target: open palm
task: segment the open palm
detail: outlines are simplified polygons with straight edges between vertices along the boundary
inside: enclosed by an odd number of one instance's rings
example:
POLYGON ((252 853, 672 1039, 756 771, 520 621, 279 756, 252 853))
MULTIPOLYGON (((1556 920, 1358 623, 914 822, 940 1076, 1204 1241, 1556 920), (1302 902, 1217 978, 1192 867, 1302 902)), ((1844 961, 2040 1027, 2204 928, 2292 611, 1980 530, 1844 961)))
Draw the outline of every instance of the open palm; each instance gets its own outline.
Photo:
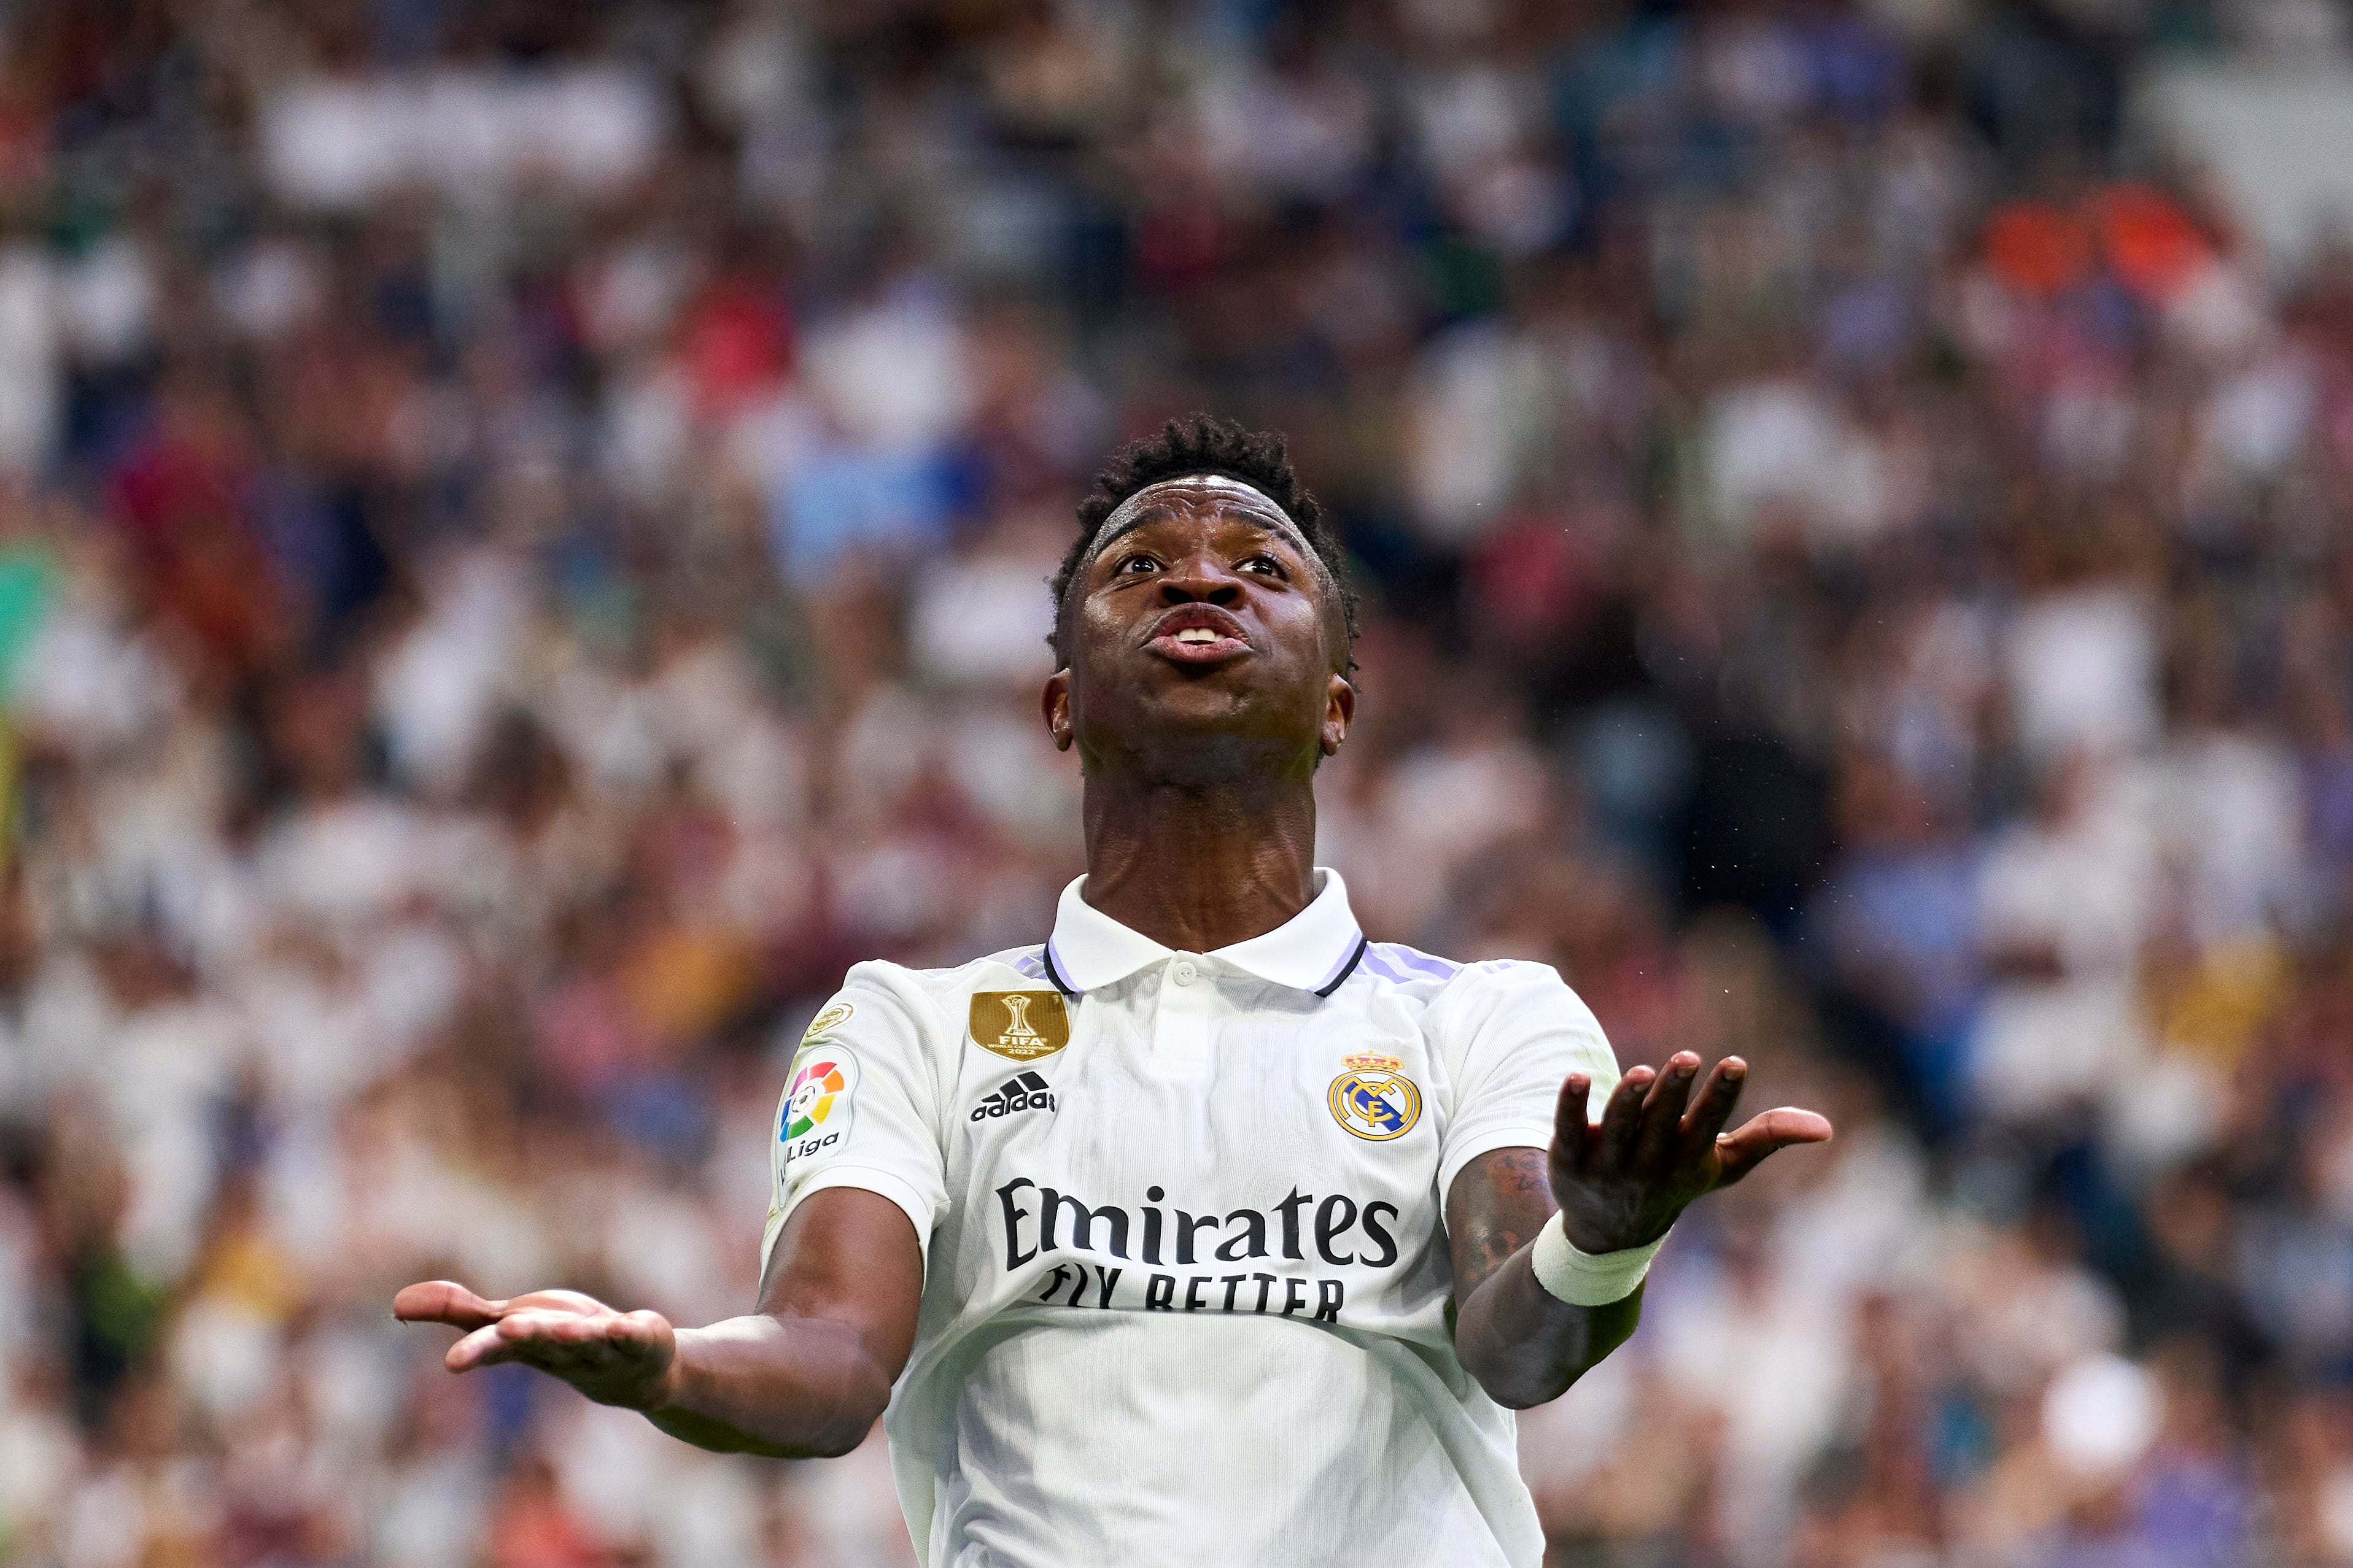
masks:
POLYGON ((1705 1193, 1736 1183, 1780 1147, 1829 1141, 1832 1124, 1815 1111, 1788 1107, 1767 1110, 1729 1133, 1725 1131, 1745 1082, 1746 1064, 1737 1057, 1724 1058, 1694 1091, 1702 1058, 1688 1051, 1671 1056, 1662 1072, 1636 1066, 1619 1081, 1598 1124, 1588 1121, 1589 1077, 1580 1073, 1566 1078, 1557 1106, 1548 1173, 1568 1239, 1585 1252, 1600 1253, 1643 1246, 1665 1233, 1684 1206, 1705 1193))
POLYGON ((558 1377, 595 1402, 642 1409, 659 1405, 676 1354, 675 1331, 666 1318, 652 1310, 619 1311, 577 1291, 544 1289, 502 1300, 487 1300, 456 1282, 440 1280, 407 1285, 394 1299, 393 1315, 401 1321, 441 1322, 466 1331, 447 1352, 444 1363, 454 1373, 507 1362, 527 1364, 558 1377))

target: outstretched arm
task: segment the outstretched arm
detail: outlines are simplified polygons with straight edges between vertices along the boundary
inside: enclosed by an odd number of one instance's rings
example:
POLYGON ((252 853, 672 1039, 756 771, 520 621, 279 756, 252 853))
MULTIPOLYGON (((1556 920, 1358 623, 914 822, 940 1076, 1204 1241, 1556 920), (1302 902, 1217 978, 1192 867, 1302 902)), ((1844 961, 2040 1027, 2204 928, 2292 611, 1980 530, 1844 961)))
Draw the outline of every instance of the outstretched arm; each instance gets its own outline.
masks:
POLYGON ((1725 1133, 1747 1069, 1738 1057, 1723 1059, 1694 1095, 1701 1058, 1684 1051, 1670 1058, 1663 1073, 1637 1066, 1620 1081, 1598 1126, 1588 1122, 1588 1077, 1571 1073, 1561 1088, 1551 1149, 1513 1148, 1491 1152, 1462 1169, 1447 1195, 1447 1221, 1455 1280, 1453 1330, 1457 1357, 1497 1402, 1520 1409, 1552 1400, 1631 1335, 1639 1320, 1641 1290, 1600 1307, 1575 1306, 1556 1297, 1540 1285, 1530 1258, 1536 1235, 1557 1208, 1569 1242, 1589 1255, 1642 1247, 1664 1235, 1683 1208, 1702 1194, 1737 1181, 1779 1147, 1829 1140, 1831 1124, 1815 1112, 1786 1108, 1767 1111, 1725 1133))
POLYGON ((620 1312, 575 1291, 548 1290, 493 1302, 452 1281, 406 1286, 394 1300, 396 1319, 439 1322, 466 1331, 444 1359, 452 1373, 513 1361, 550 1373, 596 1402, 640 1410, 666 1432, 707 1449, 790 1457, 838 1456, 858 1446, 881 1413, 913 1346, 923 1279, 921 1245, 902 1211, 890 1200, 857 1188, 818 1190, 796 1208, 769 1258, 757 1312, 698 1329, 678 1330, 652 1310, 620 1312))

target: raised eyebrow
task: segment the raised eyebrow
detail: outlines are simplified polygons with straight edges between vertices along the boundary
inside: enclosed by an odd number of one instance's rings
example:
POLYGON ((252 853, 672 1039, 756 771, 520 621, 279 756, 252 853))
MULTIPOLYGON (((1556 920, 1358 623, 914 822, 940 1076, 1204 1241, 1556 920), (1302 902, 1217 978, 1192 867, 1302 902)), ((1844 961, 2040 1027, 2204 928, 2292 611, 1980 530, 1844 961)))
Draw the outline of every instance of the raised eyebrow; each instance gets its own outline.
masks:
POLYGON ((1113 545, 1139 529, 1151 523, 1167 520, 1165 509, 1155 507, 1146 509, 1131 517, 1117 530, 1095 542, 1092 547, 1098 560, 1107 554, 1113 545))
POLYGON ((1291 534, 1261 514, 1250 510, 1229 508, 1225 515, 1231 520, 1243 522, 1256 529, 1270 541, 1282 545, 1293 553, 1300 553, 1299 550, 1291 534))
MULTIPOLYGON (((1172 519, 1176 509, 1163 502, 1153 502, 1134 514, 1118 529, 1093 544, 1092 549, 1098 560, 1108 553, 1113 545, 1138 529, 1172 519)), ((1240 504, 1220 500, 1219 514, 1222 519, 1245 522, 1296 554, 1302 553, 1282 529, 1245 503, 1240 504)))

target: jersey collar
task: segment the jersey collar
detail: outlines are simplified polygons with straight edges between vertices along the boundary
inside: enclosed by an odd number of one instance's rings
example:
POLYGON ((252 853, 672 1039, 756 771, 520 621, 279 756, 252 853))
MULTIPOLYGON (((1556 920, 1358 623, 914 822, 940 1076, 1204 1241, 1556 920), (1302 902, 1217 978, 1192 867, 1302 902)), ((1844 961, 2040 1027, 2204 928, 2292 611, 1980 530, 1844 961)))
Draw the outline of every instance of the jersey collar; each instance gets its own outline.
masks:
MULTIPOLYGON (((1336 871, 1316 868, 1317 893, 1305 909, 1275 929, 1207 955, 1267 982, 1326 996, 1352 972, 1366 943, 1349 906, 1344 882, 1336 871)), ((1103 987, 1175 955, 1175 951, 1122 924, 1083 900, 1083 875, 1063 889, 1044 959, 1049 977, 1066 993, 1074 994, 1103 987)))

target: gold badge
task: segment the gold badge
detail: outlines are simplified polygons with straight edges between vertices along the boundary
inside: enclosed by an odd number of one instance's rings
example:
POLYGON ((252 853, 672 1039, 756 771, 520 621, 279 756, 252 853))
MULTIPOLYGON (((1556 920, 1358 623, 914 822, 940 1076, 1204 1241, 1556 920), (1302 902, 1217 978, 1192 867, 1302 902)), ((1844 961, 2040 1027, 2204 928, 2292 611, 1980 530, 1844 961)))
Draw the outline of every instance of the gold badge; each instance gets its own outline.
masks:
POLYGON ((974 1042, 986 1049, 1012 1060, 1024 1062, 1059 1051, 1069 1044, 1070 1022, 1063 997, 1056 991, 976 992, 970 1002, 969 1026, 974 1042))
POLYGON ((1367 1141, 1381 1142, 1401 1137, 1418 1122, 1422 1100, 1418 1088, 1401 1073, 1402 1063, 1391 1057, 1367 1052, 1344 1058, 1348 1069, 1335 1079, 1327 1093, 1327 1104, 1336 1121, 1353 1135, 1367 1141))
POLYGON ((849 1021, 854 1012, 854 1005, 845 1001, 837 1001, 824 1009, 814 1018, 806 1030, 803 1038, 805 1044, 832 1031, 849 1021))

